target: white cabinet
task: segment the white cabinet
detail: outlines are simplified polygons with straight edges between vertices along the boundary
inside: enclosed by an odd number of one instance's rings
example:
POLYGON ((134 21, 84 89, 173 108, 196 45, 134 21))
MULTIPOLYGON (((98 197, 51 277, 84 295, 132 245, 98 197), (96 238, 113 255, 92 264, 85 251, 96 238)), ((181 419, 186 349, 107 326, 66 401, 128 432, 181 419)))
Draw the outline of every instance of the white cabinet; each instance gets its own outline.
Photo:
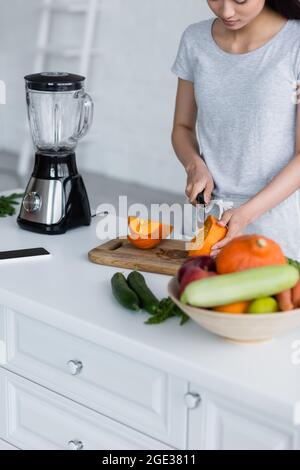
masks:
POLYGON ((6 322, 7 364, 5 365, 8 369, 113 419, 178 448, 186 448, 186 432, 187 410, 184 401, 184 396, 187 390, 187 382, 172 376, 161 370, 149 366, 139 361, 140 358, 132 359, 74 336, 48 325, 7 309, 6 322))
POLYGON ((5 322, 7 317, 6 316, 6 312, 5 308, 0 305, 0 366, 6 363, 7 358, 6 355, 6 343, 5 336, 6 326, 5 322))
POLYGON ((270 420, 266 416, 262 416, 235 403, 230 403, 230 398, 226 399, 204 391, 201 394, 199 385, 192 384, 190 389, 201 395, 201 403, 194 409, 189 409, 189 438, 188 449, 194 449, 217 450, 292 450, 294 439, 293 430, 270 420))
POLYGON ((88 450, 147 449, 162 450, 171 448, 164 444, 109 419, 31 382, 0 368, 0 394, 1 398, 0 407, 0 437, 21 449, 44 450, 88 450))
POLYGON ((289 428, 267 413, 261 414, 231 399, 207 390, 204 384, 190 383, 158 369, 100 346, 8 309, 1 309, 0 314, 0 350, 3 367, 0 371, 0 449, 11 446, 23 449, 162 449, 171 448, 201 450, 273 450, 299 448, 300 439, 293 427, 289 428))

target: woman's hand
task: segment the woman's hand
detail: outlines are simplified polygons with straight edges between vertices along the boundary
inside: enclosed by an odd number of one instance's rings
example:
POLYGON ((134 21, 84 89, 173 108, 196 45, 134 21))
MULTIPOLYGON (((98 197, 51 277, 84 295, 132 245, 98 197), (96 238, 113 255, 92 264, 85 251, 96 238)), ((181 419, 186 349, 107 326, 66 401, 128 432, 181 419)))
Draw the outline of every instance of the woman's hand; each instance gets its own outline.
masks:
POLYGON ((227 234, 224 239, 219 242, 212 247, 211 256, 213 257, 217 256, 221 249, 226 245, 234 238, 243 235, 243 231, 250 222, 250 218, 246 207, 240 206, 240 207, 233 209, 228 210, 224 212, 221 220, 217 222, 222 226, 227 226, 228 230, 227 234))
POLYGON ((211 195, 214 188, 214 182, 212 177, 205 163, 201 157, 197 157, 197 159, 190 165, 186 168, 187 174, 187 184, 185 193, 189 199, 190 203, 195 205, 198 194, 204 192, 204 199, 206 203, 209 203, 211 199, 211 195))

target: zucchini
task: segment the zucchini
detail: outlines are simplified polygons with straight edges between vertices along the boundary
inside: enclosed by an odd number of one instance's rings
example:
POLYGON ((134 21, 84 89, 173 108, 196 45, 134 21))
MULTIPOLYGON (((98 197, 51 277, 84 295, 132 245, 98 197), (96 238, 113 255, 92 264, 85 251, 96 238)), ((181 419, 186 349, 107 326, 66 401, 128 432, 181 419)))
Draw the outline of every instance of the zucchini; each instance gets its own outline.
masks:
POLYGON ((135 311, 139 311, 140 309, 139 300, 135 292, 131 289, 127 283, 125 276, 121 273, 116 273, 111 280, 112 291, 114 296, 119 303, 124 307, 130 310, 135 311))
POLYGON ((144 277, 141 273, 137 271, 133 271, 128 275, 127 280, 129 286, 137 295, 141 305, 143 309, 152 315, 156 313, 159 306, 159 301, 152 292, 147 285, 144 277))
POLYGON ((287 264, 285 265, 272 265, 249 269, 243 271, 227 274, 214 276, 212 277, 194 281, 188 285, 182 294, 180 299, 183 303, 198 307, 205 307, 209 308, 233 303, 243 301, 247 301, 263 297, 271 296, 278 293, 295 286, 299 279, 299 271, 293 266, 287 264))

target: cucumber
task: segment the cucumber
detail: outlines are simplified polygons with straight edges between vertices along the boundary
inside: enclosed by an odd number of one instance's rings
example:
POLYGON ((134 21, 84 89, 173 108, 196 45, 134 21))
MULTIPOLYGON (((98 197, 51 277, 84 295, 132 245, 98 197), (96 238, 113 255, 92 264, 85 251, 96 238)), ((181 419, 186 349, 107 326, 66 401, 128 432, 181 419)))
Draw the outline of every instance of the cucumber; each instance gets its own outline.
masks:
POLYGON ((136 293, 139 299, 142 308, 152 315, 156 313, 159 306, 159 301, 148 287, 144 278, 142 274, 137 271, 132 271, 127 278, 128 284, 132 290, 136 293))
POLYGON ((119 303, 124 307, 130 310, 135 311, 139 311, 140 309, 139 300, 136 294, 128 285, 126 279, 122 273, 116 273, 111 280, 112 291, 114 296, 119 303))
POLYGON ((243 271, 227 274, 214 276, 212 277, 194 281, 188 285, 182 294, 180 299, 184 304, 188 304, 199 307, 214 307, 242 301, 246 301, 269 296, 276 294, 292 287, 297 283, 300 276, 298 270, 293 266, 287 264, 285 265, 272 265, 249 269, 243 271))

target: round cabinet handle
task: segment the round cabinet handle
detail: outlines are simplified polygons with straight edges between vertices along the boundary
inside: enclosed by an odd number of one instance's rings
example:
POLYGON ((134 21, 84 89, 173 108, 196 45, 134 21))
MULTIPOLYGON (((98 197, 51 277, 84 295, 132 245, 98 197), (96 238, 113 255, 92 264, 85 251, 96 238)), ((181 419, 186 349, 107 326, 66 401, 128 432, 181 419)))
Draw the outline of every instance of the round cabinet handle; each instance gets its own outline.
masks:
POLYGON ((70 360, 67 364, 71 375, 75 376, 79 374, 81 371, 83 367, 83 365, 81 361, 75 360, 70 360))
POLYGON ((84 446, 82 442, 78 440, 72 440, 68 442, 68 446, 69 450, 76 451, 82 450, 84 446))
POLYGON ((187 393, 185 396, 185 402, 188 408, 191 409, 196 409, 199 405, 201 402, 201 398, 199 394, 195 393, 187 393))

